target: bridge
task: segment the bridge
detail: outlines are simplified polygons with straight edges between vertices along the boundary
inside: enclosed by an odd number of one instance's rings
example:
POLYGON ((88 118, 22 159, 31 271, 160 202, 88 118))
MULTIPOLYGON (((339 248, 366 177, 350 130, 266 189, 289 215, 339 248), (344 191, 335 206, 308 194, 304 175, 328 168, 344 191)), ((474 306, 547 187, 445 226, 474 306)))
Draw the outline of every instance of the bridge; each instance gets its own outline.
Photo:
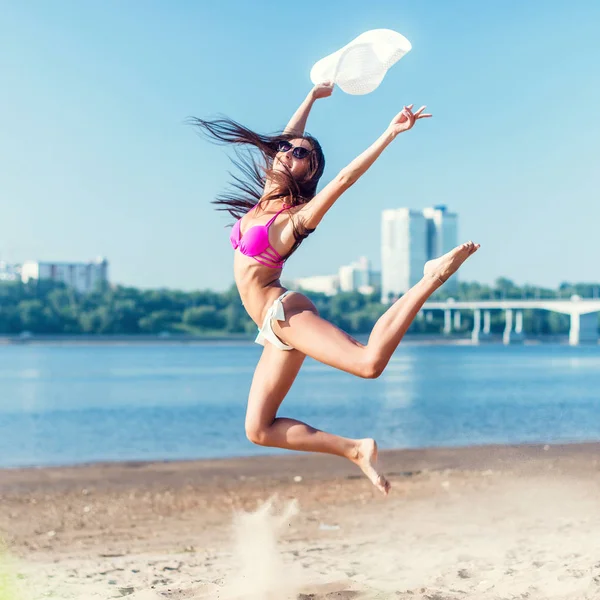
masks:
POLYGON ((582 343, 598 343, 598 313, 600 313, 600 299, 582 299, 578 296, 573 296, 568 300, 512 300, 456 301, 451 298, 443 302, 426 302, 421 310, 425 313, 429 311, 440 310, 444 311, 444 333, 448 334, 452 332, 453 324, 455 328, 460 327, 461 311, 474 311, 474 324, 471 336, 473 342, 478 343, 481 338, 490 335, 491 310, 505 311, 505 326, 503 334, 504 345, 524 339, 523 326, 523 310, 544 310, 570 315, 570 322, 569 341, 570 345, 578 345, 582 343))

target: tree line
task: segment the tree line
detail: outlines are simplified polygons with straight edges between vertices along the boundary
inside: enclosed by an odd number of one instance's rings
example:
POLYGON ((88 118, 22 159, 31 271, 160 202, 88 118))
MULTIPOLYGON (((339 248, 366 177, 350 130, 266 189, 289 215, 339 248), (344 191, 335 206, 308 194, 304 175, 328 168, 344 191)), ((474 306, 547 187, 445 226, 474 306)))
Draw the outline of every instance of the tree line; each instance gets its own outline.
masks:
MULTIPOLYGON (((42 280, 27 282, 0 282, 0 335, 17 335, 27 331, 33 334, 103 334, 134 335, 138 334, 253 335, 257 327, 245 313, 235 286, 223 293, 207 290, 187 292, 167 289, 146 290, 123 286, 106 286, 92 293, 83 294, 60 283, 42 280)), ((457 300, 478 300, 568 298, 575 294, 584 298, 599 297, 600 284, 563 284, 556 290, 527 285, 519 286, 508 279, 500 278, 492 285, 459 281, 457 289, 450 293, 443 288, 437 292, 434 299, 443 300, 451 296, 457 300)), ((316 305, 321 315, 349 333, 367 334, 387 307, 380 303, 379 294, 364 295, 357 292, 340 293, 330 297, 318 293, 304 292, 316 305)), ((569 327, 569 316, 549 312, 525 310, 524 315, 524 330, 533 334, 565 334, 569 327)), ((437 310, 428 318, 418 317, 408 331, 414 333, 439 334, 443 329, 443 314, 437 310)), ((500 311, 493 311, 491 324, 492 332, 500 333, 504 326, 504 317, 500 311)), ((473 315, 465 310, 459 332, 471 331, 473 315)))

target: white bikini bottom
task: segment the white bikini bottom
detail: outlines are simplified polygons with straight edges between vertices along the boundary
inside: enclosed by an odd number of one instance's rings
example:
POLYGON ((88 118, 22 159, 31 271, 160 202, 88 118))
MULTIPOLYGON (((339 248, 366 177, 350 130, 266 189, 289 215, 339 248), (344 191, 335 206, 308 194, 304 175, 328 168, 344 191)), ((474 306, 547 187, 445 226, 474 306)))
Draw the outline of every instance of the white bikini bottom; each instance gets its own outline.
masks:
POLYGON ((255 343, 265 346, 265 340, 271 343, 272 345, 281 350, 292 350, 293 348, 280 340, 275 334, 272 327, 273 321, 285 321, 285 313, 282 301, 288 294, 292 293, 292 290, 288 290, 276 299, 266 313, 264 321, 255 340, 255 343))

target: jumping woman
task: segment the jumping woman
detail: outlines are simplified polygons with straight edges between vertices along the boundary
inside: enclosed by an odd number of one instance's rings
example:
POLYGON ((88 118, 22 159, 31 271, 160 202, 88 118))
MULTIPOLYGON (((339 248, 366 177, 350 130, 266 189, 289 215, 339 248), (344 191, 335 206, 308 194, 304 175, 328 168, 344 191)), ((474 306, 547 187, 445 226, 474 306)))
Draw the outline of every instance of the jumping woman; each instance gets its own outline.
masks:
POLYGON ((324 171, 325 159, 319 141, 304 132, 308 116, 315 100, 330 96, 334 86, 326 82, 313 88, 280 135, 260 135, 226 118, 208 120, 193 118, 192 122, 210 139, 218 143, 242 145, 251 151, 245 156, 239 152, 241 175, 236 177, 231 191, 220 196, 215 203, 236 219, 230 237, 234 253, 234 277, 242 302, 248 314, 258 327, 256 342, 264 347, 253 377, 248 400, 245 428, 248 439, 258 445, 301 451, 326 453, 345 457, 357 465, 380 491, 387 495, 391 484, 376 468, 377 445, 374 439, 349 439, 319 430, 297 420, 278 416, 279 408, 297 376, 306 356, 362 378, 376 378, 380 376, 413 320, 425 302, 480 246, 470 241, 425 264, 423 278, 378 319, 365 346, 320 316, 313 302, 303 294, 285 289, 280 282, 283 264, 308 235, 313 232, 333 205, 370 167, 399 134, 409 131, 419 120, 432 116, 423 112, 425 107, 413 112, 412 104, 403 108, 374 143, 339 172, 337 176, 317 193, 317 185, 324 171))

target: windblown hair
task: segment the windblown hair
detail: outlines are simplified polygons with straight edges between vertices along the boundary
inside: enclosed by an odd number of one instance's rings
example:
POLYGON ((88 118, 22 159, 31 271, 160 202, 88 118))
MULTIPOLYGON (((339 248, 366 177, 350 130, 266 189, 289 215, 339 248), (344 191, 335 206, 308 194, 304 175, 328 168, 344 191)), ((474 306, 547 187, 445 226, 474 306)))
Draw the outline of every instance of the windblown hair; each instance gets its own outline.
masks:
POLYGON ((237 167, 239 174, 230 173, 233 179, 231 188, 218 196, 213 202, 218 206, 217 210, 226 211, 237 220, 260 202, 284 198, 286 205, 297 206, 309 202, 316 194, 317 186, 325 168, 325 158, 319 142, 311 135, 298 135, 291 133, 280 133, 272 135, 261 135, 228 118, 223 117, 213 120, 190 118, 190 123, 195 126, 204 137, 219 144, 234 144, 237 159, 232 159, 233 164, 237 167), (280 141, 298 139, 305 139, 310 143, 313 150, 308 157, 309 165, 305 175, 301 180, 295 179, 289 171, 273 171, 273 163, 280 141), (265 185, 270 184, 269 190, 265 195, 265 185))

